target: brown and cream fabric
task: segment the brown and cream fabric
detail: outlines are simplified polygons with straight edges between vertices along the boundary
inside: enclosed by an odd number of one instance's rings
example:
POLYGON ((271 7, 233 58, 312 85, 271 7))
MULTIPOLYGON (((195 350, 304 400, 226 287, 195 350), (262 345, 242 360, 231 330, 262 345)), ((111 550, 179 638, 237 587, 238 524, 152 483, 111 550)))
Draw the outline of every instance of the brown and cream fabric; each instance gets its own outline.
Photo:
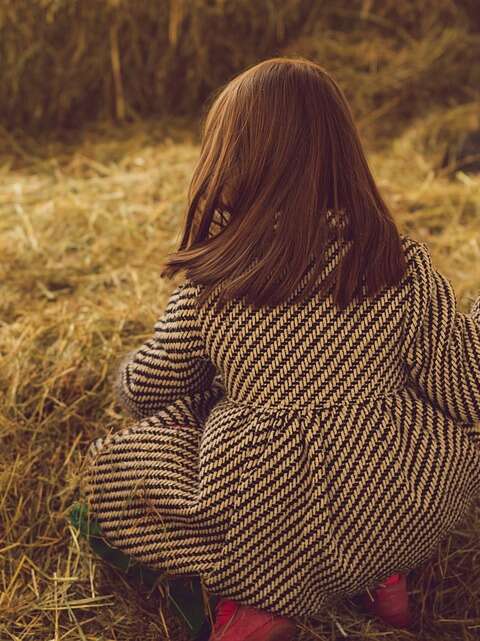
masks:
MULTIPOLYGON (((480 297, 467 315, 459 312, 451 283, 433 267, 427 245, 401 235, 409 270, 400 284, 339 311, 331 297, 312 296, 308 301, 254 311, 241 300, 229 301, 221 312, 214 310, 216 293, 199 309, 194 305, 201 287, 188 280, 174 291, 153 335, 120 369, 120 388, 123 401, 137 421, 131 427, 92 445, 86 471, 86 489, 93 510, 110 542, 138 560, 172 575, 200 574, 208 591, 292 618, 317 613, 330 597, 355 594, 396 572, 405 572, 431 556, 440 540, 460 521, 480 488, 480 297)), ((325 274, 341 259, 349 242, 334 238, 328 248, 325 274)))

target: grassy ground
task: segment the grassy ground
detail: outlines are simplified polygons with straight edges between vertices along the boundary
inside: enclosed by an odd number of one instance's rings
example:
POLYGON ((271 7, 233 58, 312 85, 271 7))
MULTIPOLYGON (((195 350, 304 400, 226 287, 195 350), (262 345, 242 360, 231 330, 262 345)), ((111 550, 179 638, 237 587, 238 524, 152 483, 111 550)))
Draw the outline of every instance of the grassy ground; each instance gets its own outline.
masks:
MULTIPOLYGON (((159 279, 161 259, 175 247, 184 210, 187 185, 198 151, 191 136, 151 122, 119 130, 95 130, 72 145, 23 145, 10 140, 10 153, 0 157, 0 280, 3 284, 0 302, 0 432, 2 440, 0 466, 0 639, 47 641, 52 639, 146 641, 168 636, 174 641, 185 638, 185 629, 166 609, 164 596, 158 590, 149 595, 91 556, 83 541, 77 541, 64 516, 78 492, 80 463, 90 440, 129 422, 113 402, 111 377, 124 353, 140 345, 150 334, 174 283, 159 279)), ((371 151, 371 160, 379 183, 397 215, 400 230, 429 243, 434 262, 455 286, 460 311, 467 312, 474 296, 480 292, 480 179, 460 173, 450 177, 438 170, 441 148, 431 135, 431 121, 419 121, 399 139, 371 151)), ((343 602, 301 625, 300 639, 314 639, 462 641, 480 639, 480 507, 478 503, 458 530, 442 543, 434 559, 410 574, 410 587, 416 619, 415 632, 398 632, 367 618, 353 602, 343 602)))

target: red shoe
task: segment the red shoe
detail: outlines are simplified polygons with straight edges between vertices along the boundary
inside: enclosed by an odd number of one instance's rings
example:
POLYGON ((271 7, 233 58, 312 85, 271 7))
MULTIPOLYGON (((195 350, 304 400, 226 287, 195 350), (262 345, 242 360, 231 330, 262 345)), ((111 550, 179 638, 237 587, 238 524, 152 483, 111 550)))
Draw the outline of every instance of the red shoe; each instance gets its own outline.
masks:
POLYGON ((373 603, 367 592, 364 598, 364 604, 371 613, 394 627, 403 628, 409 627, 411 623, 411 616, 409 608, 406 576, 398 574, 390 577, 376 589, 372 591, 373 603))
POLYGON ((280 617, 259 609, 241 605, 234 601, 226 599, 220 599, 215 609, 215 621, 209 641, 289 641, 295 636, 296 626, 293 620, 285 617, 280 617))

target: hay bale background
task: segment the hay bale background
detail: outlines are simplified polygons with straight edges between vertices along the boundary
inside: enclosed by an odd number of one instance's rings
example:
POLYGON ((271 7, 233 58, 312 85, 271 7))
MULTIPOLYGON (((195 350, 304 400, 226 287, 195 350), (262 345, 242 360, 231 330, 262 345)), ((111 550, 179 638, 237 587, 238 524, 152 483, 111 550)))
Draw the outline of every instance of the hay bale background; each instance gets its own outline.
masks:
POLYGON ((326 3, 307 0, 124 0, 4 0, 0 5, 0 121, 8 130, 74 129, 102 117, 128 122, 142 117, 172 114, 196 117, 210 93, 244 67, 274 55, 293 54, 313 58, 334 72, 344 88, 363 127, 384 127, 384 116, 394 113, 396 129, 411 120, 412 116, 435 105, 452 105, 476 99, 480 85, 480 71, 477 63, 480 46, 480 22, 476 0, 337 0, 326 3))

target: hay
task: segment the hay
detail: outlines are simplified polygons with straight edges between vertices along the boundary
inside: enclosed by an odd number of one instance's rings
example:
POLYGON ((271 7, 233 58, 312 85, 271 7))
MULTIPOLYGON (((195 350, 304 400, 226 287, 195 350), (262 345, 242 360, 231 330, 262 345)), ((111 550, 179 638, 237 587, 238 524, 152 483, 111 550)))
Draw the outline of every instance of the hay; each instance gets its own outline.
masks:
MULTIPOLYGON (((3 284, 0 306, 0 380, 2 457, 0 461, 0 638, 16 640, 79 639, 152 640, 169 635, 173 641, 185 638, 185 629, 165 608, 165 599, 160 592, 145 593, 94 558, 68 525, 64 514, 78 494, 80 462, 91 439, 130 423, 112 400, 112 377, 123 355, 146 340, 175 283, 161 281, 158 274, 162 257, 176 245, 189 177, 198 152, 191 135, 153 122, 112 130, 94 130, 68 146, 53 143, 36 147, 32 138, 19 141, 16 156, 0 156, 0 278, 3 284)), ((457 172, 451 180, 438 166, 443 138, 437 132, 460 116, 452 111, 416 120, 403 136, 371 155, 375 173, 398 218, 401 229, 430 245, 434 262, 453 281, 461 311, 468 311, 480 285, 480 178, 457 172)), ((301 625, 301 639, 372 641, 376 640, 473 641, 480 637, 480 504, 476 504, 467 519, 440 547, 436 557, 411 574, 410 585, 417 622, 415 633, 395 632, 362 614, 354 600, 343 602, 301 625)))
POLYGON ((432 105, 450 106, 477 98, 480 81, 477 61, 480 44, 480 24, 475 0, 340 0, 316 3, 309 0, 230 0, 90 0, 76 3, 69 0, 4 0, 0 5, 0 58, 3 68, 0 77, 0 121, 6 129, 25 129, 38 132, 48 128, 67 131, 99 119, 134 122, 146 116, 171 114, 196 117, 212 91, 246 66, 274 55, 294 54, 312 58, 338 74, 359 119, 369 130, 378 126, 384 134, 382 114, 396 115, 389 124, 399 130, 423 109, 424 114, 432 105))

